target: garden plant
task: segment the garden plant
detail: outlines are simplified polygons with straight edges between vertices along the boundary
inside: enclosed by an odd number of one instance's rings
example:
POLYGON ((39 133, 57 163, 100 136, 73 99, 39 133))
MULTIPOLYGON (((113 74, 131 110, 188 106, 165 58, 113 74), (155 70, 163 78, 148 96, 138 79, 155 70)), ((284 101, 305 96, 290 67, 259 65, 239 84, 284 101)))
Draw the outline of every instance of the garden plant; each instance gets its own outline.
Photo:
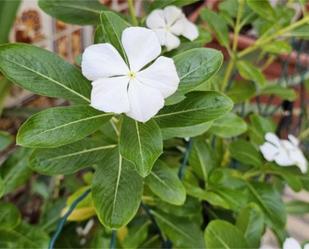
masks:
MULTIPOLYGON (((4 86, 10 82, 38 95, 65 100, 63 105, 41 110, 28 117, 19 128, 16 139, 5 131, 0 133, 0 149, 5 160, 0 160, 0 248, 226 248, 263 248, 262 239, 267 230, 274 235, 280 248, 297 249, 307 243, 290 238, 287 225, 287 215, 304 215, 309 212, 309 203, 298 201, 283 201, 284 189, 289 188, 296 192, 309 190, 309 175, 307 158, 309 139, 307 86, 308 71, 301 55, 305 55, 306 41, 309 36, 309 16, 306 11, 306 1, 283 1, 275 5, 266 0, 221 0, 214 9, 195 0, 166 0, 142 1, 142 10, 137 15, 134 0, 128 0, 128 13, 117 13, 95 0, 38 0, 40 8, 49 15, 64 22, 79 25, 92 25, 95 31, 92 45, 86 48, 73 65, 51 52, 29 44, 7 43, 7 39, 0 39, 0 97, 5 94, 4 86), (281 73, 271 78, 264 72, 277 61, 282 65, 281 73), (33 219, 26 216, 24 209, 30 209, 39 204, 38 211, 33 219), (253 37, 251 43, 241 48, 240 44, 242 37, 253 37), (295 70, 288 70, 289 58, 295 56, 295 70), (193 10, 187 7, 199 6, 193 10)), ((8 11, 2 11, 0 20, 8 20, 8 11)))

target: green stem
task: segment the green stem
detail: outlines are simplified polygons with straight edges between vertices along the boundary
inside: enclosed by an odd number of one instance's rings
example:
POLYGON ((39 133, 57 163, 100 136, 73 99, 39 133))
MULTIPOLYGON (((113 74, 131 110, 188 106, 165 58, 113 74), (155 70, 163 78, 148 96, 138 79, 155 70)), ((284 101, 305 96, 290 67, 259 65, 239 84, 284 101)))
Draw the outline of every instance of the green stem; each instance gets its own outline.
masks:
POLYGON ((132 23, 134 26, 138 26, 138 21, 136 15, 135 9, 134 0, 128 0, 128 5, 131 18, 132 22, 132 23))
POLYGON ((221 90, 223 91, 227 88, 228 82, 232 73, 233 69, 235 65, 235 61, 234 58, 231 57, 226 69, 224 77, 222 84, 221 90))
POLYGON ((299 27, 309 22, 309 16, 307 16, 301 20, 290 25, 286 27, 279 30, 272 35, 271 35, 267 37, 263 37, 259 39, 251 46, 244 50, 237 55, 240 57, 242 57, 254 51, 272 41, 278 37, 279 36, 289 32, 290 31, 299 27))

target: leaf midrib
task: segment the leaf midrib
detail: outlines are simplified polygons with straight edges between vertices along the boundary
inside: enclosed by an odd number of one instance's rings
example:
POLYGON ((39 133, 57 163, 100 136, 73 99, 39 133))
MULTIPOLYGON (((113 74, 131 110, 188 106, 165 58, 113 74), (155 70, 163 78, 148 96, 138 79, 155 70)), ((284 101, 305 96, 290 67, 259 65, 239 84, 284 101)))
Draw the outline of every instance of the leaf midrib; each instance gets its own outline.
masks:
POLYGON ((100 150, 115 148, 118 145, 114 144, 113 145, 101 146, 89 149, 86 149, 72 153, 55 157, 50 158, 44 161, 46 162, 50 162, 50 161, 62 159, 75 156, 84 154, 100 150))
POLYGON ((90 99, 75 91, 58 81, 50 77, 43 74, 42 73, 32 69, 32 68, 26 66, 15 61, 10 60, 6 58, 6 60, 29 71, 47 80, 52 82, 57 85, 65 89, 75 95, 81 98, 89 103, 91 102, 90 99))
POLYGON ((114 195, 114 198, 112 208, 111 217, 115 216, 114 215, 114 212, 116 205, 118 192, 120 181, 122 169, 122 160, 123 160, 121 155, 119 152, 119 156, 118 171, 116 183, 114 195))
POLYGON ((220 236, 216 236, 218 235, 214 232, 213 232, 211 228, 209 228, 209 232, 223 245, 225 249, 232 249, 224 242, 226 241, 222 240, 220 236))
POLYGON ((94 116, 89 117, 82 119, 77 120, 67 123, 54 127, 50 129, 45 130, 42 132, 36 134, 32 136, 32 140, 34 140, 34 138, 42 135, 43 134, 59 129, 75 124, 86 121, 93 119, 102 117, 111 115, 112 114, 108 114, 104 113, 105 114, 102 114, 94 116))
POLYGON ((139 150, 140 155, 141 159, 141 162, 144 167, 144 165, 145 160, 144 155, 142 149, 142 144, 141 140, 140 133, 137 121, 135 121, 135 126, 137 135, 139 150))

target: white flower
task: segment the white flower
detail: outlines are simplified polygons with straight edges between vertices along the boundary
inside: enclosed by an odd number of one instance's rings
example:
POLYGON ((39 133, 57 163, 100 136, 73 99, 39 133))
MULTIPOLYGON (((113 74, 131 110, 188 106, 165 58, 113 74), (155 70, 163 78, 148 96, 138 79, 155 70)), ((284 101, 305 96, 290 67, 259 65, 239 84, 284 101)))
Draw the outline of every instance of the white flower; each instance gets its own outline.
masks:
POLYGON ((159 9, 152 11, 148 17, 146 21, 146 26, 155 31, 160 41, 162 46, 166 46, 167 50, 169 51, 176 48, 180 45, 180 41, 178 37, 181 35, 192 41, 198 37, 198 30, 196 26, 191 22, 185 16, 180 9, 174 6, 166 6, 163 10, 159 9))
MULTIPOLYGON (((298 241, 293 238, 288 238, 284 241, 283 245, 283 249, 302 249, 301 246, 298 241)), ((261 249, 276 249, 270 246, 264 245, 259 248, 261 249)), ((309 244, 307 243, 304 247, 304 249, 309 249, 309 244)))
MULTIPOLYGON (((299 242, 293 238, 287 238, 284 243, 283 245, 283 249, 301 249, 301 246, 299 242)), ((304 249, 309 249, 309 244, 306 244, 304 247, 304 249)))
POLYGON ((299 142, 297 138, 292 135, 288 136, 289 140, 280 140, 275 134, 271 133, 267 133, 265 136, 266 141, 260 148, 261 151, 264 157, 267 161, 275 161, 278 165, 283 166, 289 166, 296 165, 300 169, 303 174, 307 172, 308 165, 307 161, 302 152, 299 148, 299 142))
POLYGON ((91 106, 97 109, 105 112, 124 113, 128 116, 140 122, 145 122, 155 115, 164 105, 164 99, 173 94, 177 89, 180 82, 173 59, 161 56, 157 58, 161 52, 161 46, 154 32, 148 29, 139 27, 131 27, 125 29, 122 34, 122 45, 127 58, 128 65, 123 59, 116 49, 110 44, 106 43, 93 45, 87 48, 84 53, 82 59, 82 72, 85 77, 92 81, 91 106), (153 60, 154 62, 148 66, 153 60))

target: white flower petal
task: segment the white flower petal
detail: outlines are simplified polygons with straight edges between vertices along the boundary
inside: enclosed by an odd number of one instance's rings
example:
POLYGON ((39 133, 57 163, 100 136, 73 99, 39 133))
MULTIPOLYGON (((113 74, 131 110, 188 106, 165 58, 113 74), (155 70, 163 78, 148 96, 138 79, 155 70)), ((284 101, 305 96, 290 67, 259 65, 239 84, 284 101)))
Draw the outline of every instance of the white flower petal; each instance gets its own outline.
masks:
POLYGON ((183 15, 182 15, 183 17, 177 20, 170 28, 171 32, 175 35, 180 36, 184 31, 184 23, 183 19, 187 18, 183 15))
POLYGON ((144 70, 137 74, 137 78, 141 83, 154 88, 160 91, 164 98, 166 98, 171 95, 177 90, 179 83, 179 79, 173 59, 161 56, 154 63, 144 70))
POLYGON ((199 35, 199 32, 196 26, 196 25, 191 22, 186 18, 184 17, 182 20, 183 26, 183 30, 181 34, 185 37, 191 41, 195 40, 199 35))
POLYGON ((281 166, 291 166, 295 164, 295 163, 290 157, 288 151, 287 151, 283 148, 279 148, 279 152, 275 157, 275 159, 274 159, 277 164, 281 166))
POLYGON ((146 122, 158 113, 158 112, 164 105, 164 99, 161 93, 157 90, 151 87, 149 87, 141 83, 137 80, 131 80, 129 84, 129 90, 128 90, 130 106, 130 111, 126 113, 129 117, 141 122, 146 122))
POLYGON ((297 240, 296 240, 293 238, 289 238, 287 239, 286 239, 283 245, 283 249, 301 249, 301 247, 297 240))
POLYGON ((181 9, 176 7, 177 6, 166 6, 168 7, 164 8, 164 15, 166 22, 167 26, 171 26, 173 24, 179 19, 181 18, 183 14, 181 9))
POLYGON ((93 86, 91 94, 91 106, 101 111, 108 112, 113 112, 118 114, 128 112, 130 108, 128 96, 127 87, 130 79, 126 76, 118 77, 100 79, 92 83, 93 86))
POLYGON ((88 79, 92 81, 96 80, 100 78, 105 78, 113 76, 126 75, 129 70, 127 66, 122 58, 116 49, 110 44, 105 43, 103 44, 98 44, 90 46, 85 50, 82 56, 82 61, 81 66, 83 75, 88 79))
POLYGON ((166 40, 167 32, 165 29, 155 29, 154 32, 155 32, 158 39, 161 45, 164 46, 166 44, 166 40))
POLYGON ((150 28, 151 29, 165 28, 166 24, 164 17, 164 13, 163 10, 158 9, 153 11, 152 11, 148 17, 147 18, 146 22, 146 26, 150 28))
POLYGON ((292 143, 296 146, 299 146, 299 142, 298 137, 297 139, 294 135, 290 134, 289 133, 288 138, 291 142, 292 143))
POLYGON ((270 143, 267 142, 265 143, 261 146, 260 147, 260 151, 261 151, 263 155, 266 160, 271 162, 272 161, 276 158, 275 157, 279 152, 279 151, 278 147, 277 147, 270 143))
POLYGON ((304 245, 304 249, 309 249, 309 243, 308 243, 304 245))
POLYGON ((300 169, 302 173, 306 173, 308 169, 308 163, 302 151, 298 148, 297 148, 294 150, 290 151, 289 155, 290 155, 291 160, 295 162, 294 164, 300 169))
POLYGON ((267 141, 277 146, 281 146, 281 144, 280 140, 276 134, 269 132, 267 133, 266 133, 265 137, 266 141, 267 141))
POLYGON ((169 32, 166 32, 166 40, 164 45, 165 45, 168 51, 169 51, 178 47, 179 47, 180 43, 180 41, 178 37, 169 32))
POLYGON ((152 61, 159 56, 161 52, 161 48, 160 43, 155 33, 151 30, 146 28, 138 27, 129 27, 124 30, 122 34, 122 43, 128 58, 130 66, 131 71, 137 72, 146 65, 152 61))

